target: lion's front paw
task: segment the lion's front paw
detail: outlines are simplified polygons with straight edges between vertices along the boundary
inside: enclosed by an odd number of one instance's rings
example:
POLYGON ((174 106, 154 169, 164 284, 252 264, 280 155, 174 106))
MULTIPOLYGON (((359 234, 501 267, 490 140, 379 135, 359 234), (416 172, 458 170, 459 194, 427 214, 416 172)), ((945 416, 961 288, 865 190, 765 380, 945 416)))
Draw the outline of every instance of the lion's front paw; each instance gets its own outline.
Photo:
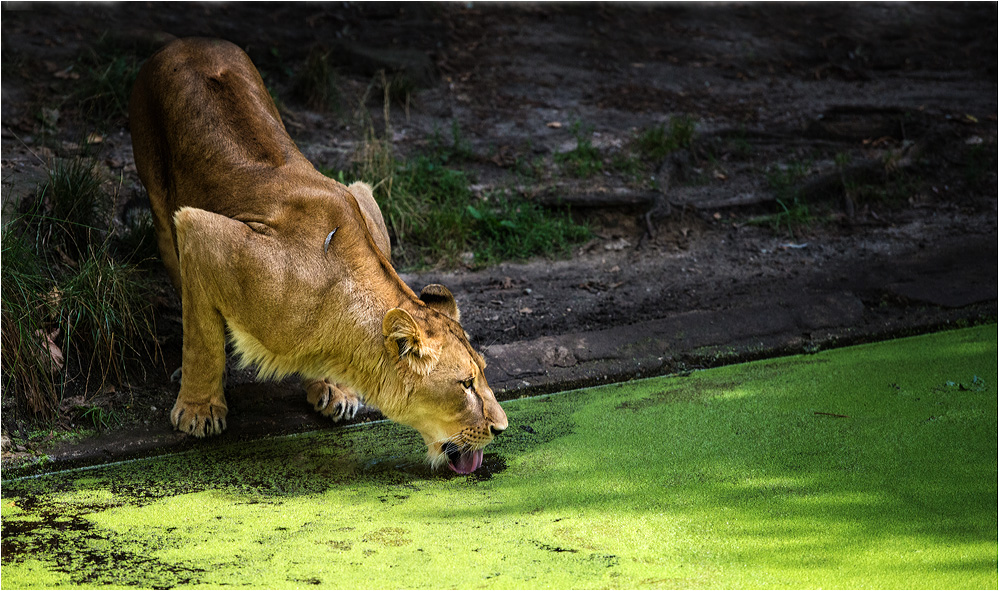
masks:
POLYGON ((226 427, 226 421, 227 407, 223 404, 212 403, 202 404, 183 403, 179 398, 171 411, 171 420, 175 429, 198 437, 221 434, 226 427))
POLYGON ((350 388, 336 384, 329 380, 308 380, 303 384, 307 393, 307 398, 317 411, 336 422, 342 419, 353 419, 362 403, 359 398, 350 388))

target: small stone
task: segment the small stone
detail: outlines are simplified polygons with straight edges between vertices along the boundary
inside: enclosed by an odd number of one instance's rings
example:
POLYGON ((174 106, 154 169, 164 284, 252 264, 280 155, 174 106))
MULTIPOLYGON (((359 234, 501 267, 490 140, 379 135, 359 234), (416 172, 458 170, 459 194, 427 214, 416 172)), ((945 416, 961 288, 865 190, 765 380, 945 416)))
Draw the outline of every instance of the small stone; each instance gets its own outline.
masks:
POLYGON ((618 251, 626 249, 632 246, 630 242, 624 238, 620 238, 604 244, 604 249, 610 251, 618 251))

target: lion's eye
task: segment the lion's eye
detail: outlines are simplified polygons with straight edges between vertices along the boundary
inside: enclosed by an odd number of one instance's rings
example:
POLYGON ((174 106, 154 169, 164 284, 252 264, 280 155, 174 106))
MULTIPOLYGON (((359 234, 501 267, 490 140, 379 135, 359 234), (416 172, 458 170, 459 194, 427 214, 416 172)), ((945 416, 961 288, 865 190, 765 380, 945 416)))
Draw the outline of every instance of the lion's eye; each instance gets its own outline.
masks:
POLYGON ((463 388, 467 389, 471 389, 474 383, 474 378, 468 378, 468 379, 461 381, 460 384, 463 388))

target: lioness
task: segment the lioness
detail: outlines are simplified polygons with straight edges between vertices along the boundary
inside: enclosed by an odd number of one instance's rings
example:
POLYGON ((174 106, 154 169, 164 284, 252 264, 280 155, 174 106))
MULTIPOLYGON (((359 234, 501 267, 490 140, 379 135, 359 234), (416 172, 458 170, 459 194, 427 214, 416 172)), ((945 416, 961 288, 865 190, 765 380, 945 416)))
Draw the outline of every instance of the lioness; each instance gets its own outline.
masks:
POLYGON ((233 43, 211 39, 179 39, 168 44, 147 61, 136 79, 129 112, 136 168, 149 194, 161 257, 182 300, 183 339, 181 388, 170 418, 176 429, 201 437, 219 433, 226 428, 227 405, 223 394, 226 330, 244 365, 254 364, 262 377, 302 376, 310 403, 334 420, 353 415, 359 403, 356 392, 392 420, 414 427, 424 437, 432 465, 447 464, 458 473, 470 473, 482 464, 482 448, 507 427, 507 418, 484 378, 484 361, 469 345, 453 295, 441 285, 428 285, 418 297, 398 276, 389 261, 389 237, 369 187, 360 182, 347 187, 319 173, 301 153, 287 133, 271 97, 248 56, 233 43))

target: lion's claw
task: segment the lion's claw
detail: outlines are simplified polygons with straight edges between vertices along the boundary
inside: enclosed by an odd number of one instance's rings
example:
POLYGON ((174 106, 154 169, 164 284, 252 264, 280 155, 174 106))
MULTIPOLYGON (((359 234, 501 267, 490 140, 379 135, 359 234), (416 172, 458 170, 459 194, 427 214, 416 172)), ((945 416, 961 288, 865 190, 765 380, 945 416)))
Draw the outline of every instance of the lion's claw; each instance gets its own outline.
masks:
POLYGON ((311 380, 304 383, 308 400, 315 410, 328 417, 335 422, 353 419, 361 405, 359 397, 350 389, 339 385, 329 380, 311 380))
POLYGON ((183 403, 178 399, 171 413, 171 421, 175 429, 200 438, 220 434, 226 429, 226 421, 227 407, 223 404, 197 404, 183 403))

